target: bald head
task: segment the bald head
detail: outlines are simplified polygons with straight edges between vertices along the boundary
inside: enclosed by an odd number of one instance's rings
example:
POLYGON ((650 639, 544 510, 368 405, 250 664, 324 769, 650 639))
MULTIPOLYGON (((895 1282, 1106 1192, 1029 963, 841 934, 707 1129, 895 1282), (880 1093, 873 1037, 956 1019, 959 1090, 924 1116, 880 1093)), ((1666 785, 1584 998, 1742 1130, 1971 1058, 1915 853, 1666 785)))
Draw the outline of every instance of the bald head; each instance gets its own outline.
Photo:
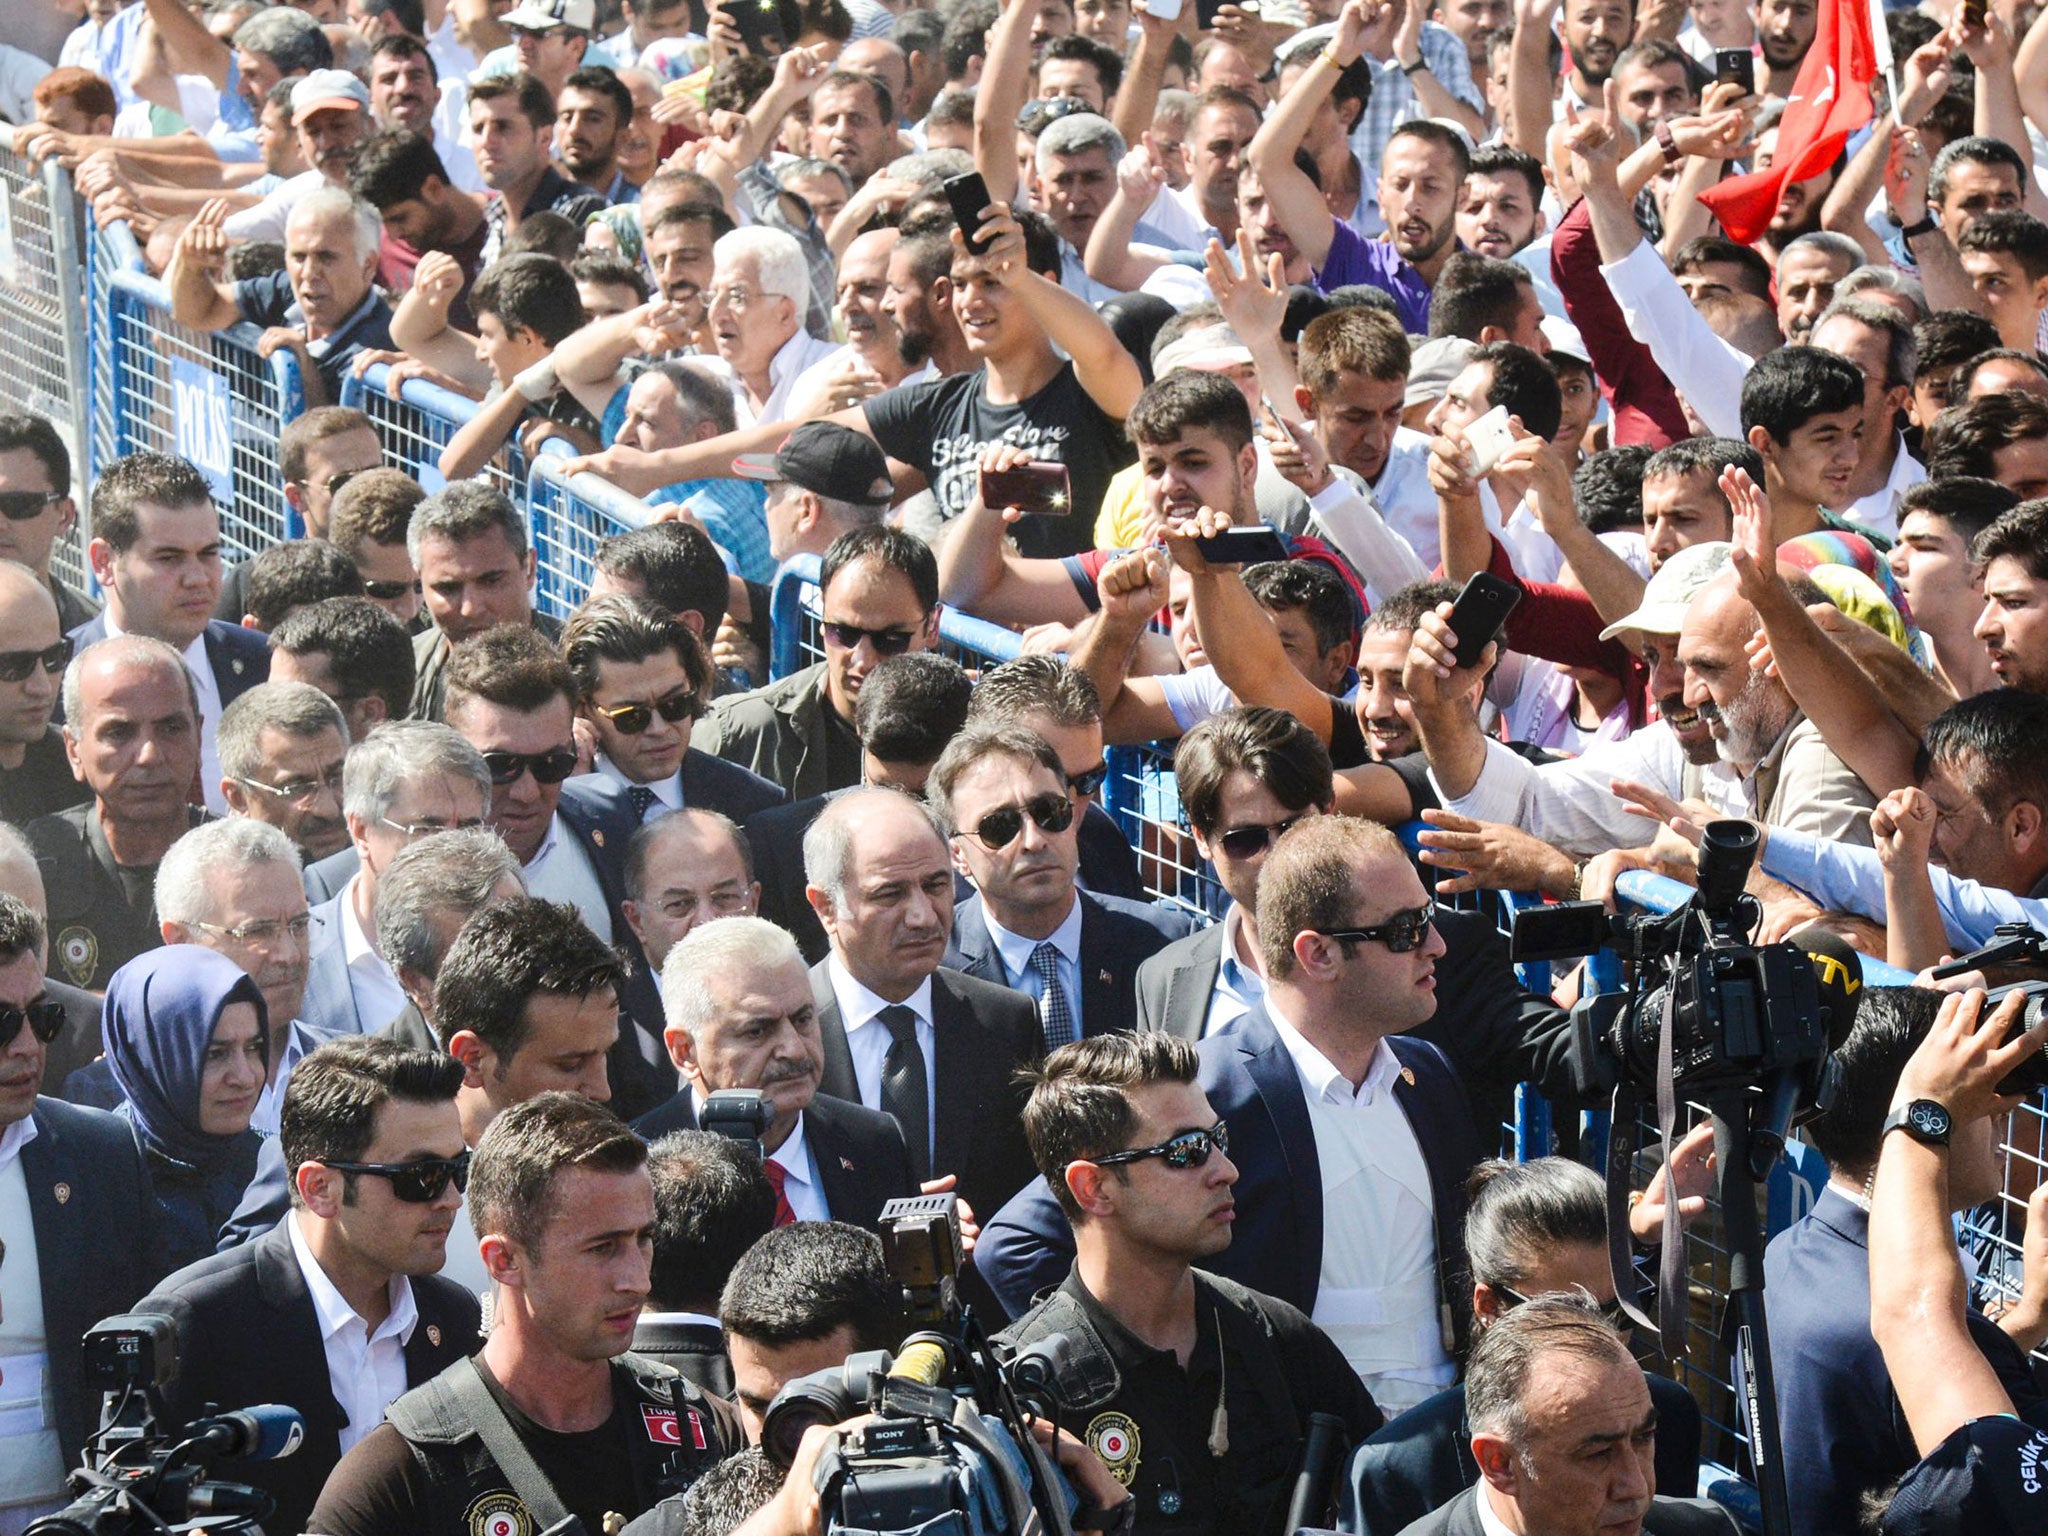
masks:
POLYGON ((0 615, 12 616, 19 609, 41 610, 46 607, 54 621, 57 611, 55 601, 46 583, 28 566, 13 560, 0 560, 0 615))
POLYGON ((657 974, 672 948, 698 925, 720 918, 754 914, 760 895, 744 833, 728 817, 712 811, 688 808, 646 824, 628 843, 625 872, 627 898, 621 909, 657 974))
POLYGON ((19 682, 0 682, 0 768, 19 768, 29 747, 45 738, 58 698, 63 654, 61 625, 56 604, 47 586, 27 566, 11 561, 0 561, 0 652, 33 652, 55 663, 60 672, 52 672, 39 659, 19 682))

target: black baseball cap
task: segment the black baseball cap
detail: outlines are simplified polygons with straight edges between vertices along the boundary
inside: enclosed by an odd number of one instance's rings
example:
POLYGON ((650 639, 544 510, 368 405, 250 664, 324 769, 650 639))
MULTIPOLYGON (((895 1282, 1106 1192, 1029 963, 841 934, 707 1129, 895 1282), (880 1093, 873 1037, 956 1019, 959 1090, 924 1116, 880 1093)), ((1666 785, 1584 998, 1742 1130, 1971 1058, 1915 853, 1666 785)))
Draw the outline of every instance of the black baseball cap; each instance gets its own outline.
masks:
POLYGON ((886 504, 894 494, 885 456, 874 440, 839 424, 823 421, 800 424, 774 453, 736 456, 732 467, 738 476, 761 481, 786 481, 809 491, 844 501, 886 504))
POLYGON ((1960 1426, 1905 1476, 1884 1515, 1881 1527, 1884 1536, 1996 1536, 2048 1530, 2048 1433, 2021 1419, 1986 1416, 1960 1426))

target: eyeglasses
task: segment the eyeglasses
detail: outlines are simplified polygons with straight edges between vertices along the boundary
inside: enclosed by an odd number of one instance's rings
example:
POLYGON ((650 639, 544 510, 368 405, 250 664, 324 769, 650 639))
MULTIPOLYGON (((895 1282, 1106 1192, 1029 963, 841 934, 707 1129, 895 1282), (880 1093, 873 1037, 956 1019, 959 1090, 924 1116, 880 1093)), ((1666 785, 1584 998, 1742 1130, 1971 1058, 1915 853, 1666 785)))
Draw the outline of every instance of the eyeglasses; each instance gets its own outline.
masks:
POLYGON ((353 478, 368 472, 365 468, 335 472, 327 478, 325 485, 330 498, 336 494, 353 478))
POLYGON ((304 913, 286 920, 261 920, 233 927, 227 927, 195 920, 189 925, 242 944, 249 944, 265 947, 274 946, 282 937, 289 935, 293 940, 303 943, 310 932, 310 917, 304 913))
POLYGON ((1073 802, 1064 795, 1048 794, 1035 797, 1021 806, 1007 807, 990 812, 982 817, 973 830, 975 835, 987 849, 994 850, 1005 848, 1021 834, 1026 815, 1044 832, 1051 834, 1063 833, 1072 824, 1074 813, 1073 802))
POLYGON ((442 832, 458 830, 472 830, 483 827, 486 823, 482 818, 470 818, 453 822, 425 821, 409 823, 395 821, 387 817, 379 817, 379 821, 384 825, 401 832, 409 841, 442 832))
POLYGON ((466 1150, 452 1158, 428 1158, 405 1163, 379 1163, 321 1160, 323 1166, 345 1173, 372 1175, 390 1180, 393 1195, 403 1203, 424 1204, 437 1200, 452 1182, 458 1192, 466 1191, 470 1169, 471 1153, 466 1150))
POLYGON ((1066 778, 1071 792, 1081 798, 1090 798, 1100 789, 1106 780, 1109 770, 1106 762, 1077 774, 1067 774, 1066 778))
POLYGON ((537 784, 551 785, 560 783, 573 773, 577 764, 577 754, 573 748, 562 747, 539 753, 523 754, 506 751, 489 751, 482 754, 494 785, 502 787, 515 783, 522 773, 531 772, 537 784))
POLYGON ((1384 923, 1368 928, 1333 930, 1309 930, 1322 936, 1345 944, 1370 941, 1383 943, 1391 953, 1408 953, 1421 945, 1430 931, 1434 904, 1426 903, 1412 910, 1398 913, 1384 923))
POLYGON ((620 733, 631 736, 643 733, 651 726, 655 715, 672 724, 694 719, 700 711, 696 693, 686 689, 671 694, 650 705, 637 702, 611 708, 600 707, 598 712, 606 717, 620 733))
MULTIPOLYGON (((1618 1327, 1626 1325, 1626 1316, 1620 1299, 1599 1304, 1598 1309, 1602 1317, 1610 1323, 1618 1327)), ((1495 1283, 1489 1287, 1495 1294, 1504 1298, 1513 1306, 1525 1305, 1533 1298, 1510 1287, 1495 1283)))
POLYGON ((51 646, 38 650, 27 650, 0 652, 0 682, 12 684, 25 681, 39 663, 43 671, 52 675, 61 673, 72 658, 74 647, 73 641, 67 636, 51 646))
POLYGON ((422 591, 422 583, 416 579, 410 582, 396 581, 376 581, 366 579, 363 583, 366 597, 379 602, 395 602, 409 595, 418 596, 422 591))
POLYGON ((1275 823, 1234 827, 1219 834, 1218 844, 1225 853, 1236 859, 1247 859, 1258 855, 1304 818, 1302 814, 1275 823))
POLYGON ((31 1003, 25 1007, 0 1006, 0 1050, 11 1045, 25 1022, 35 1040, 46 1045, 54 1041, 63 1030, 66 1018, 64 1005, 54 999, 31 1003))
POLYGON ((822 625, 823 633, 832 643, 846 650, 856 649, 864 641, 870 642, 878 655, 893 656, 906 653, 916 638, 917 630, 904 628, 869 629, 845 623, 827 622, 822 625))
POLYGON ((246 787, 259 790, 281 801, 301 801, 310 800, 325 792, 340 796, 342 792, 344 773, 342 765, 338 763, 317 778, 294 779, 275 786, 253 778, 236 776, 234 781, 246 787))
POLYGON ((706 291, 705 298, 707 308, 722 304, 736 313, 742 313, 759 297, 772 297, 776 295, 758 295, 743 286, 735 286, 730 288, 713 288, 706 291))
POLYGON ((1228 1135, 1225 1121, 1219 1120, 1213 1127, 1183 1132, 1155 1146, 1118 1152, 1087 1160, 1100 1167, 1124 1165, 1157 1157, 1174 1170, 1198 1169, 1206 1165, 1212 1151, 1228 1155, 1228 1135))
POLYGON ((65 491, 40 492, 30 491, 0 492, 0 515, 11 521, 26 521, 39 515, 45 507, 67 498, 69 493, 65 491))

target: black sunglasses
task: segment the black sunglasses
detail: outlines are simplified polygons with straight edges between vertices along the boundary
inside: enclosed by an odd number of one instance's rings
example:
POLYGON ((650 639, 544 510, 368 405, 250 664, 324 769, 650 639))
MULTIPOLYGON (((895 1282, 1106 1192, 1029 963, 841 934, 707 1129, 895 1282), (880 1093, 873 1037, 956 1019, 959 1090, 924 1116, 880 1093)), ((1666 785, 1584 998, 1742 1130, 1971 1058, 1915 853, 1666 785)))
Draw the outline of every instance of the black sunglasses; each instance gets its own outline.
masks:
POLYGON ((1027 815, 1044 832, 1051 834, 1063 833, 1072 823, 1074 814, 1073 802, 1064 795, 1048 794, 1035 797, 1022 806, 1007 807, 984 814, 973 830, 975 835, 990 851, 1005 848, 1020 835, 1027 815))
MULTIPOLYGON (((1598 1304, 1600 1315, 1611 1324, 1618 1327, 1626 1326, 1626 1316, 1620 1299, 1598 1304)), ((1531 1300, 1529 1296, 1505 1285, 1493 1284, 1489 1287, 1494 1293, 1508 1300, 1512 1306, 1524 1305, 1531 1300)))
POLYGON ((1092 797, 1105 783, 1109 771, 1107 763, 1101 763, 1078 774, 1066 775, 1069 788, 1073 794, 1084 799, 1092 797))
POLYGON ((0 492, 0 515, 11 521, 26 521, 39 515, 44 508, 67 497, 69 492, 61 491, 44 492, 26 491, 0 492))
POLYGON ((878 655, 889 656, 905 654, 916 638, 917 630, 900 628, 870 629, 845 623, 825 622, 822 626, 823 632, 833 643, 846 650, 856 649, 864 640, 870 642, 878 655))
POLYGON ((1390 952, 1399 954, 1413 951, 1423 943, 1432 926, 1433 904, 1426 903, 1417 908, 1396 914, 1384 923, 1368 928, 1329 930, 1310 930, 1326 938, 1346 944, 1371 941, 1383 943, 1390 952))
POLYGON ((338 471, 328 477, 325 483, 330 498, 336 494, 353 479, 369 471, 362 469, 338 471))
POLYGON ((422 583, 416 579, 410 582, 364 580, 365 595, 370 599, 381 602, 392 602, 400 600, 409 594, 417 596, 422 592, 422 583))
POLYGON ((73 656, 75 644, 68 636, 45 649, 0 652, 0 683, 14 684, 26 681, 39 662, 44 672, 55 675, 62 672, 73 656))
POLYGON ((686 689, 671 694, 650 705, 638 702, 611 708, 600 708, 599 713, 605 716, 619 732, 625 735, 636 735, 646 732, 657 713, 663 721, 673 724, 693 719, 700 713, 698 699, 693 691, 686 689))
POLYGON ((26 1008, 0 1005, 0 1050, 12 1044, 25 1022, 36 1040, 45 1045, 54 1041, 62 1032, 66 1017, 64 1004, 53 1000, 30 1003, 26 1008))
POLYGON ((349 1174, 366 1174, 389 1179, 394 1197, 403 1202, 417 1204, 429 1203, 439 1198, 452 1181, 458 1192, 465 1192, 469 1177, 471 1153, 466 1149, 454 1158, 430 1158, 404 1163, 376 1163, 321 1160, 324 1166, 349 1174))
POLYGON ((1235 859, 1246 859, 1258 855, 1304 818, 1302 814, 1275 823, 1235 827, 1225 831, 1218 836, 1218 844, 1225 853, 1235 859))
POLYGON ((1127 1164, 1158 1157, 1170 1168, 1180 1170, 1204 1167, 1212 1151, 1228 1155, 1228 1134, 1225 1122, 1219 1120, 1213 1127, 1183 1132, 1155 1146, 1114 1153, 1086 1160, 1103 1167, 1127 1164))
POLYGON ((574 772, 577 764, 577 754, 573 748, 563 747, 539 753, 523 754, 506 751, 487 751, 482 754, 494 785, 501 787, 511 785, 525 772, 531 772, 537 784, 550 785, 561 783, 574 772))

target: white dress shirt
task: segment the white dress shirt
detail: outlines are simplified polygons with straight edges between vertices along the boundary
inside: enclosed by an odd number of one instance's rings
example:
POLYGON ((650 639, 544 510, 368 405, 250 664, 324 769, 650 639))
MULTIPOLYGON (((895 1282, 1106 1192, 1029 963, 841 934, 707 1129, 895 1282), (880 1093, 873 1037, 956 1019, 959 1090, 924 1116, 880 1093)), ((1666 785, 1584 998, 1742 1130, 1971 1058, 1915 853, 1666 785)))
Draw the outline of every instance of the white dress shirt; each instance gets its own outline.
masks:
POLYGON ((363 1033, 375 1033, 396 1019, 410 1003, 395 975, 360 922, 354 905, 359 872, 341 890, 337 904, 343 948, 351 992, 363 1033))
POLYGON ((389 1310, 373 1331, 332 1283, 311 1251, 295 1212, 287 1219, 292 1248, 314 1304, 333 1393, 346 1418, 339 1435, 343 1455, 382 1422, 386 1408, 408 1389, 403 1349, 419 1319, 409 1278, 395 1273, 388 1282, 389 1310))
POLYGON ((1892 467, 1885 485, 1841 509, 1840 514, 1845 519, 1890 538, 1897 538, 1899 506, 1907 491, 1928 478, 1925 469, 1907 450, 1902 436, 1894 433, 1895 451, 1892 467))
MULTIPOLYGON (((200 711, 201 756, 200 771, 206 808, 216 816, 226 816, 230 812, 220 785, 223 775, 217 745, 218 726, 223 707, 219 688, 205 644, 206 636, 203 632, 179 653, 195 685, 200 711)), ((110 608, 103 615, 107 638, 115 638, 128 633, 117 624, 110 608)))
POLYGON ((830 339, 814 337, 801 328, 775 353, 769 364, 770 392, 756 415, 750 409, 741 411, 741 426, 782 421, 787 413, 787 404, 801 375, 811 366, 838 350, 840 344, 830 339))
POLYGON ((1483 1536, 1517 1536, 1493 1507, 1494 1493, 1485 1479, 1481 1478, 1477 1485, 1476 1507, 1483 1536))
POLYGON ((1428 478, 1430 435, 1402 426, 1395 431, 1386 463, 1372 487, 1375 503, 1389 530, 1403 538, 1425 569, 1433 569, 1440 559, 1437 498, 1428 478))
POLYGON ((765 1161, 777 1164, 784 1170, 784 1195, 796 1220, 800 1222, 827 1221, 833 1219, 818 1177, 815 1157, 807 1145, 804 1117, 799 1114, 796 1124, 781 1146, 767 1154, 765 1161))
MULTIPOLYGON (((882 1079, 892 1038, 886 1026, 876 1021, 878 1013, 892 1005, 852 976, 835 950, 828 960, 828 973, 852 1060, 861 1103, 870 1109, 882 1110, 882 1079)), ((936 1136, 936 1086, 935 1031, 932 1004, 932 983, 929 977, 903 1003, 916 1015, 916 1036, 925 1064, 928 1095, 928 1123, 936 1136)))
POLYGON ((1080 950, 1083 908, 1077 891, 1066 918, 1044 942, 1013 933, 998 922, 984 901, 983 914, 1010 987, 1030 995, 1039 1006, 1041 1029, 1047 1016, 1042 983, 1030 960, 1041 942, 1053 943, 1057 957, 1055 973, 1067 999, 1075 1039, 1084 1035, 1081 990, 1080 950))
POLYGON ((608 945, 613 939, 613 926, 610 908, 597 873, 574 830, 567 825, 558 811, 539 849, 521 870, 531 896, 575 905, 587 925, 608 945))
POLYGON ((685 808, 680 769, 666 779, 643 784, 631 778, 602 752, 595 754, 594 765, 596 771, 626 789, 645 788, 656 797, 647 807, 642 820, 642 825, 685 808))
POLYGON ((1383 1409, 1393 1415, 1416 1405, 1453 1382, 1457 1370, 1443 1339, 1433 1200, 1427 1163, 1413 1128, 1391 1090, 1403 1069, 1382 1040, 1357 1089, 1268 1000, 1267 1012, 1297 1069, 1311 1122, 1321 1176, 1324 1219, 1320 1274, 1313 1319, 1336 1343, 1383 1409))

